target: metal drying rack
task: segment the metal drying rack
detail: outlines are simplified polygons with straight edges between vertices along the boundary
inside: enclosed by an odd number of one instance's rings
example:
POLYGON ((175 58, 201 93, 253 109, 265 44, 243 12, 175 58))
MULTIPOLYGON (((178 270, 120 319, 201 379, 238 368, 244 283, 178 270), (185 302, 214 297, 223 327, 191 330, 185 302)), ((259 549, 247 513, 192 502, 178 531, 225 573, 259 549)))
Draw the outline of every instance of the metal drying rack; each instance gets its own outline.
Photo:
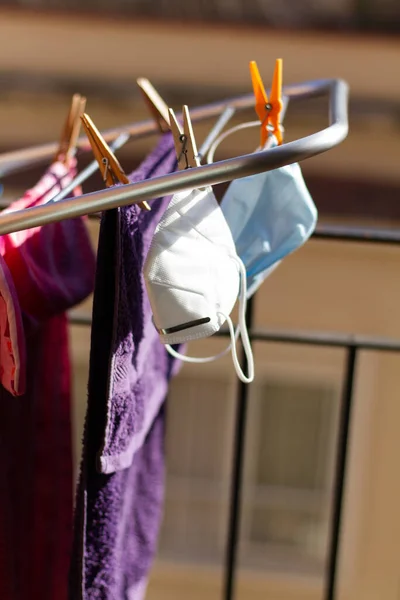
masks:
MULTIPOLYGON (((315 133, 300 139, 258 152, 237 157, 139 182, 61 200, 58 202, 0 215, 0 235, 14 232, 62 220, 100 212, 121 206, 133 204, 145 200, 151 200, 180 191, 217 184, 254 174, 271 170, 306 159, 329 150, 336 146, 346 138, 348 131, 347 107, 348 103, 348 85, 341 79, 324 79, 285 87, 283 93, 289 100, 294 101, 327 95, 329 99, 329 126, 315 133)), ((19 170, 25 165, 40 164, 53 156, 57 144, 49 144, 38 147, 0 155, 0 176, 19 170)), ((193 122, 219 116, 229 105, 240 111, 254 105, 254 96, 252 94, 191 109, 191 117, 193 122)), ((123 133, 129 132, 133 138, 143 137, 157 131, 156 124, 150 120, 129 126, 106 131, 103 137, 110 142, 123 133)), ((78 145, 81 149, 87 149, 87 140, 80 138, 78 145)))
MULTIPOLYGON (((306 137, 269 149, 139 182, 67 199, 37 207, 0 215, 0 235, 84 215, 94 215, 101 211, 146 200, 151 200, 183 190, 221 183, 298 162, 332 149, 346 138, 348 131, 348 85, 340 79, 324 79, 285 87, 282 92, 288 100, 295 101, 324 96, 329 97, 329 125, 324 129, 306 137)), ((253 328, 253 299, 249 299, 247 319, 251 340, 276 341, 346 348, 348 352, 338 437, 330 536, 323 593, 324 600, 334 600, 337 596, 337 572, 347 450, 355 368, 357 351, 371 347, 387 350, 400 351, 400 343, 394 344, 384 340, 366 342, 338 335, 320 334, 316 335, 287 332, 259 332, 253 328)), ((237 551, 238 547, 246 414, 248 399, 248 386, 239 382, 237 393, 237 409, 234 442, 234 450, 223 598, 233 600, 235 589, 238 561, 237 551)), ((52 159, 58 147, 58 142, 0 154, 0 177, 37 165, 44 164, 52 159)), ((319 226, 313 237, 324 239, 392 243, 400 244, 400 239, 388 231, 382 236, 371 231, 367 236, 363 231, 319 226)), ((228 106, 238 111, 254 106, 254 95, 250 94, 194 108, 189 112, 193 123, 221 116, 228 106)), ((157 125, 152 119, 102 132, 107 142, 112 142, 125 133, 136 139, 158 133, 157 125)), ((90 326, 92 319, 88 316, 71 313, 70 324, 90 326)), ((90 151, 90 145, 84 136, 77 143, 79 151, 90 151)), ((220 331, 218 335, 226 335, 226 331, 220 331)), ((245 357, 242 352, 242 360, 245 366, 245 357)))

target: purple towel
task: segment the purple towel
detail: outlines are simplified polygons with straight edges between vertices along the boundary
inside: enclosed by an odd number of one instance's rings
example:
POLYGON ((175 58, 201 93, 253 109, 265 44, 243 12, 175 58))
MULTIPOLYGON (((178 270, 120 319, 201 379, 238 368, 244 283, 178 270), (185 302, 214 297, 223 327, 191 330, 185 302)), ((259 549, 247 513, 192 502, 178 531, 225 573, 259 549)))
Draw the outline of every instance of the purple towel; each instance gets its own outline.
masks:
MULTIPOLYGON (((163 405, 170 377, 175 370, 174 362, 167 353, 152 322, 151 308, 145 290, 142 269, 154 231, 169 202, 169 197, 152 201, 151 212, 140 211, 137 206, 124 207, 106 212, 101 222, 93 312, 87 412, 85 425, 83 458, 76 505, 74 550, 71 567, 69 596, 71 600, 141 600, 145 592, 148 574, 156 548, 163 501, 164 465, 164 432, 163 405)), ((139 181, 171 172, 176 166, 176 157, 171 134, 165 134, 155 149, 131 177, 131 181, 139 181)))

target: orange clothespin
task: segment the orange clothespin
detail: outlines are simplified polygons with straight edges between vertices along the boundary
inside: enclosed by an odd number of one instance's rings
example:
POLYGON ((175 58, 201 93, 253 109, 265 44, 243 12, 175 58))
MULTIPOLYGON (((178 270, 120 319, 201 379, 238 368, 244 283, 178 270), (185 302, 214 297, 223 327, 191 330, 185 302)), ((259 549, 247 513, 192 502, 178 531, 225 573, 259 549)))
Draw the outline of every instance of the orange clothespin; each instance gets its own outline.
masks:
POLYGON ((77 140, 78 140, 81 122, 80 118, 84 112, 86 104, 86 98, 78 94, 74 94, 72 98, 70 109, 63 128, 58 149, 54 158, 54 161, 62 161, 66 165, 75 153, 77 140))
POLYGON ((161 133, 164 133, 170 131, 170 127, 168 106, 147 78, 138 78, 137 83, 140 89, 144 99, 151 113, 154 118, 161 133))
POLYGON ((269 101, 255 60, 250 62, 250 70, 253 88, 256 101, 255 108, 257 114, 261 122, 261 147, 262 149, 265 145, 270 134, 275 136, 279 145, 283 143, 283 129, 280 120, 280 116, 283 108, 282 93, 282 59, 276 59, 276 61, 269 101))
MULTIPOLYGON (((90 143, 95 157, 98 163, 106 187, 111 187, 118 183, 126 184, 131 183, 114 154, 105 141, 101 134, 96 127, 87 113, 82 115, 81 120, 90 143)), ((138 204, 142 209, 151 210, 147 202, 143 201, 138 204)))

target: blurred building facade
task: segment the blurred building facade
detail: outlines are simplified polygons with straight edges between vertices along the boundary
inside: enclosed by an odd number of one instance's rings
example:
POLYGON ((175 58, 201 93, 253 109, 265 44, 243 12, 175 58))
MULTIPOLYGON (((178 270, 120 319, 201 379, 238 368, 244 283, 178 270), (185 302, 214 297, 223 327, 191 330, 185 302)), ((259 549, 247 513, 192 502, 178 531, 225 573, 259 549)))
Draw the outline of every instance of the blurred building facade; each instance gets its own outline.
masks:
MULTIPOLYGON (((148 117, 134 83, 138 76, 147 76, 175 109, 185 102, 192 106, 250 91, 248 60, 256 60, 266 82, 271 74, 276 56, 284 58, 284 83, 342 76, 351 86, 351 129, 348 139, 333 151, 305 162, 302 169, 320 212, 321 221, 397 228, 400 220, 399 121, 400 77, 396 77, 400 55, 400 41, 381 32, 394 30, 400 23, 399 3, 394 1, 286 2, 159 2, 155 15, 153 3, 143 2, 79 2, 67 12, 54 0, 28 0, 0 6, 0 147, 3 151, 57 139, 73 91, 88 95, 87 110, 101 130, 148 117)), ((316 600, 320 598, 326 557, 339 404, 343 383, 344 351, 273 343, 255 343, 256 379, 249 398, 237 600, 316 600)), ((232 457, 236 382, 229 356, 211 365, 185 366, 172 385, 168 409, 167 452, 168 472, 165 516, 158 555, 148 594, 150 600, 221 598, 232 457)), ((339 579, 341 600, 398 600, 400 587, 400 514, 399 436, 400 406, 398 400, 400 356, 364 351, 358 363, 339 579)), ((289 330, 334 331, 400 337, 400 306, 399 251, 396 247, 312 240, 301 250, 286 260, 263 286, 255 301, 255 326, 289 330)), ((78 458, 85 404, 90 331, 71 326, 74 362, 76 465, 78 458)), ((285 124, 287 139, 294 139, 326 126, 326 102, 290 107, 285 124)), ((151 148, 155 138, 131 142, 119 155, 127 172, 151 148)), ((36 180, 37 169, 4 179, 5 197, 12 199, 36 180)), ((219 159, 253 150, 255 138, 247 134, 234 136, 221 147, 219 159)), ((224 348, 224 340, 205 340, 188 351, 205 356, 224 348)), ((196 138, 204 139, 209 124, 195 125, 196 138)), ((94 178, 88 189, 100 186, 100 178, 94 178)), ((98 227, 91 222, 94 244, 98 227)), ((90 300, 81 309, 90 312, 90 300)))

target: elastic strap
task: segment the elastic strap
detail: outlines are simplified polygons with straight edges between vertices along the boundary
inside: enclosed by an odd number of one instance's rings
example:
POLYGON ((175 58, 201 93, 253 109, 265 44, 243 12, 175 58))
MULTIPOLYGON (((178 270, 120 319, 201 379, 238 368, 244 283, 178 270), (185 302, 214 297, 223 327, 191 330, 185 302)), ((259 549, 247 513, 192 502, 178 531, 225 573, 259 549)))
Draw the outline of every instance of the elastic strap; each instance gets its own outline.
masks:
MULTIPOLYGON (((207 363, 215 361, 229 353, 231 350, 232 340, 229 345, 222 351, 218 354, 206 357, 191 357, 183 355, 176 351, 173 347, 168 344, 165 344, 167 350, 169 354, 175 358, 182 360, 189 363, 207 363)), ((235 345, 239 337, 240 331, 239 327, 237 327, 233 337, 235 345)), ((223 315, 225 318, 227 317, 223 315)))
POLYGON ((247 328, 245 316, 246 315, 247 297, 246 270, 243 263, 239 257, 232 258, 238 265, 240 272, 239 317, 239 323, 235 332, 233 323, 229 315, 220 312, 218 313, 226 319, 228 326, 231 341, 229 346, 223 351, 217 355, 206 357, 190 357, 182 354, 173 349, 169 344, 166 344, 166 349, 170 355, 185 362, 198 364, 211 362, 216 360, 227 354, 231 349, 232 358, 235 370, 240 380, 245 383, 251 383, 254 379, 254 362, 252 350, 247 328), (248 377, 243 372, 237 354, 236 343, 240 333, 248 367, 248 377))
POLYGON ((248 369, 248 376, 244 374, 239 362, 237 354, 235 335, 233 325, 231 318, 227 314, 226 319, 231 337, 231 346, 233 363, 237 374, 240 380, 245 383, 251 383, 254 379, 254 360, 246 322, 247 294, 247 285, 246 270, 242 261, 239 257, 235 257, 235 261, 239 268, 241 277, 240 278, 239 314, 239 320, 238 329, 240 333, 243 347, 247 361, 248 369))
MULTIPOLYGON (((207 154, 207 163, 210 164, 214 162, 214 156, 217 149, 220 144, 228 137, 232 134, 243 129, 259 126, 260 128, 260 121, 250 121, 252 122, 247 122, 236 125, 222 133, 213 143, 210 148, 207 154)), ((264 150, 267 149, 276 143, 276 138, 271 134, 268 138, 266 143, 262 149, 264 150)), ((262 150, 259 146, 256 151, 262 150)))

